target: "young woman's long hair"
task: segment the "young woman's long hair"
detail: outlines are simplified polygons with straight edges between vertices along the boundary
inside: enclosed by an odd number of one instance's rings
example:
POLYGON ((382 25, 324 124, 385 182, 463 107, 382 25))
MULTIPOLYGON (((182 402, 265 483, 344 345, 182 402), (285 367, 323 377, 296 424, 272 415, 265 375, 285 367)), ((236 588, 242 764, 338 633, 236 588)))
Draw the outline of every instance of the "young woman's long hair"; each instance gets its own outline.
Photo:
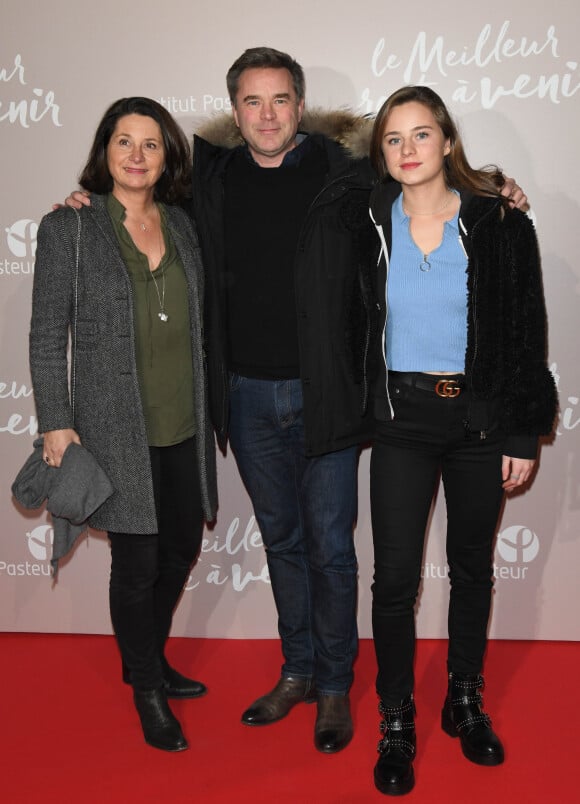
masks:
POLYGON ((447 186, 457 190, 468 190, 477 195, 493 196, 497 197, 505 179, 497 166, 490 165, 478 170, 471 167, 466 157, 458 129, 440 96, 427 86, 408 86, 401 88, 389 96, 377 114, 371 138, 370 153, 371 162, 381 179, 388 180, 389 176, 381 146, 388 116, 394 108, 410 102, 416 102, 428 107, 446 138, 450 143, 450 152, 444 159, 444 172, 447 186))

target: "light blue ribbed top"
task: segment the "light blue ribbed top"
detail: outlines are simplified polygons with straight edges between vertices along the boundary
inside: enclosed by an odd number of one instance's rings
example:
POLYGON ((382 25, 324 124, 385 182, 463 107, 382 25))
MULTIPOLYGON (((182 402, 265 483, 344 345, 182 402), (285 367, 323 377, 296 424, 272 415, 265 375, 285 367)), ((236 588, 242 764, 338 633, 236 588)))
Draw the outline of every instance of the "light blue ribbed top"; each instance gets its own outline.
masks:
POLYGON ((390 370, 400 371, 443 372, 464 372, 467 337, 467 260, 459 238, 458 214, 444 225, 443 239, 440 245, 428 255, 430 270, 420 270, 424 255, 412 239, 410 232, 410 220, 403 210, 401 193, 394 202, 392 208, 392 250, 388 273, 386 342, 387 364, 390 370))

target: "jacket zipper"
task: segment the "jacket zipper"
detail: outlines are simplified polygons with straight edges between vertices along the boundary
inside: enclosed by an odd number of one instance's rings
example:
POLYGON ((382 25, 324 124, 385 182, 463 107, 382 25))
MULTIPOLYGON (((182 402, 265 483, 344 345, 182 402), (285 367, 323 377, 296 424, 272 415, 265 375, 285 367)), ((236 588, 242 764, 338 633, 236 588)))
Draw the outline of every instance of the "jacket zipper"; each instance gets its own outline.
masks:
POLYGON ((388 407, 392 421, 394 418, 394 410, 390 398, 388 387, 388 366, 387 361, 385 340, 388 314, 388 278, 390 263, 387 245, 382 225, 376 223, 371 210, 369 210, 369 214, 377 230, 378 235, 381 242, 381 250, 378 263, 380 265, 381 256, 384 256, 385 262, 385 280, 384 284, 385 306, 385 315, 384 324, 381 336, 381 345, 385 370, 385 388, 388 407))
MULTIPOLYGON (((471 317, 473 325, 474 335, 474 347, 472 360, 471 361, 469 386, 472 391, 472 380, 478 353, 478 326, 477 319, 478 287, 478 265, 472 256, 473 266, 473 279, 472 302, 472 308, 471 317)), ((469 238, 473 243, 473 238, 480 223, 497 208, 495 204, 494 206, 475 222, 473 226, 470 235, 461 217, 459 219, 459 224, 466 238, 469 238)), ((459 238, 461 247, 467 258, 469 264, 470 258, 466 250, 461 234, 460 233, 459 238)), ((480 430, 480 440, 485 440, 487 437, 487 430, 480 430)), ((469 423, 467 420, 465 423, 467 429, 469 423)))
MULTIPOLYGON (((323 195, 327 193, 329 189, 335 185, 357 177, 357 172, 351 172, 353 173, 341 175, 333 179, 321 188, 310 204, 299 236, 297 252, 301 250, 304 240, 307 228, 309 218, 323 195)), ((368 403, 368 389, 367 362, 370 340, 370 322, 368 310, 368 306, 365 305, 367 316, 367 322, 365 344, 363 352, 363 381, 362 412, 364 413, 368 403)), ((366 190, 367 186, 362 184, 343 189, 357 189, 366 190)), ((330 203, 335 200, 334 196, 323 203, 330 203)))

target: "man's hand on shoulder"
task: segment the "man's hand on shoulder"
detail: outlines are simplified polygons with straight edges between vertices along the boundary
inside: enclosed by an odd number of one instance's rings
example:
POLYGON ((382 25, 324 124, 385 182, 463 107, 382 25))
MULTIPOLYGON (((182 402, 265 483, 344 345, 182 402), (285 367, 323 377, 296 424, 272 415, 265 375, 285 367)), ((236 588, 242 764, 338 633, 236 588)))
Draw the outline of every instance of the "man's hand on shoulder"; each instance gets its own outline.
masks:
POLYGON ((91 206, 90 194, 88 191, 80 190, 82 191, 77 190, 72 192, 65 200, 64 204, 54 204, 52 207, 53 211, 66 205, 67 206, 72 207, 78 210, 82 208, 82 206, 91 206))
POLYGON ((524 212, 527 212, 530 208, 527 197, 521 187, 519 187, 513 178, 504 176, 505 181, 501 191, 501 195, 507 198, 511 207, 519 209, 524 212))

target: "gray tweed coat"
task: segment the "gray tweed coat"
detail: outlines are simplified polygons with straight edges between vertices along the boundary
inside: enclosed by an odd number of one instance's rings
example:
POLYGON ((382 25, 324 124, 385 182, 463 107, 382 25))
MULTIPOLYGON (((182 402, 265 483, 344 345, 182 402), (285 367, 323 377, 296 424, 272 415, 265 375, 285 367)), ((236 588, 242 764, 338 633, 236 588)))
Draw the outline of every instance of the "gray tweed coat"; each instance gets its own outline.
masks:
MULTIPOLYGON (((93 528, 128 533, 155 533, 157 529, 148 447, 136 367, 131 284, 106 207, 106 197, 92 194, 90 207, 84 207, 80 212, 64 207, 43 217, 38 233, 30 338, 30 364, 40 432, 73 427, 110 479, 115 491, 88 521, 93 528), (70 383, 67 350, 70 332, 75 358, 70 383), (78 313, 74 322, 75 284, 78 313), (78 238, 78 279, 75 271, 78 238)), ((190 220, 180 208, 167 206, 167 223, 186 272, 192 343, 197 452, 204 514, 209 521, 215 516, 217 501, 214 439, 208 415, 202 322, 203 270, 197 238, 190 220)))

